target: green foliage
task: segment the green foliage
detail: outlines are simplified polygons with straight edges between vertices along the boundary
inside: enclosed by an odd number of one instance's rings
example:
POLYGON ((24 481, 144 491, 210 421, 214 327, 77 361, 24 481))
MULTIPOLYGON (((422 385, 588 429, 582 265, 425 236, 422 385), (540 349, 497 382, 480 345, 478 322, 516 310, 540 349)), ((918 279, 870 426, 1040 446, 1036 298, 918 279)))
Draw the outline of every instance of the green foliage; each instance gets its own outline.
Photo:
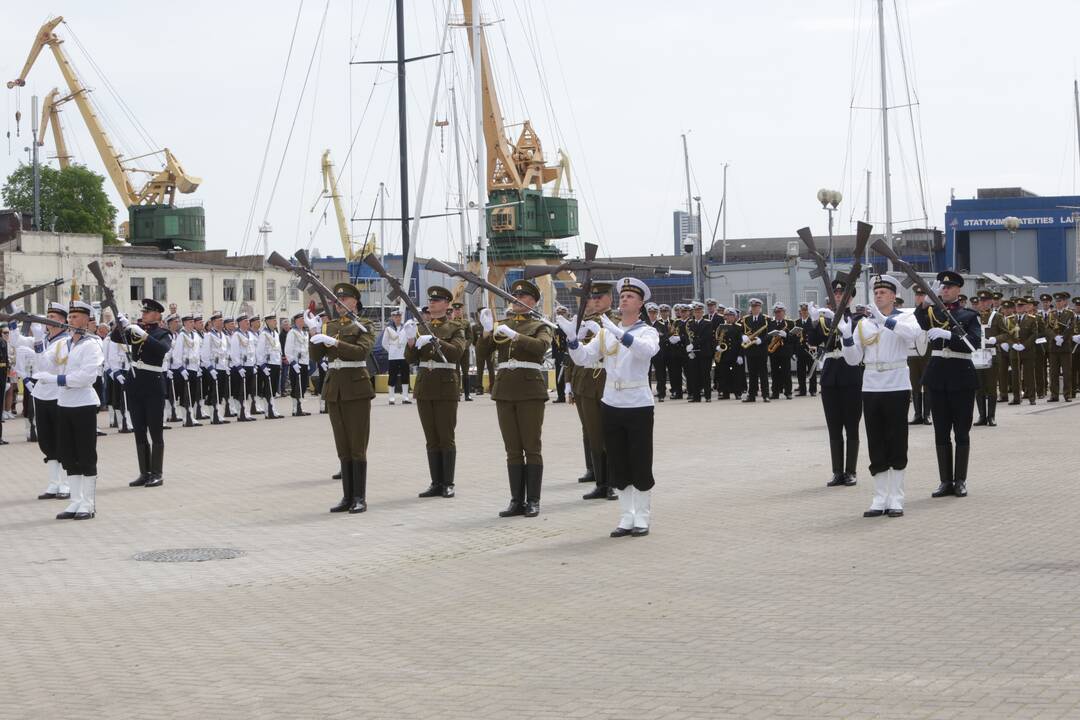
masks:
MULTIPOLYGON (((105 244, 118 244, 115 227, 117 210, 110 202, 103 188, 105 178, 81 165, 74 164, 62 170, 41 165, 41 228, 62 232, 102 234, 105 244)), ((9 176, 0 192, 0 196, 7 207, 28 213, 33 209, 33 192, 32 166, 22 164, 9 176)))

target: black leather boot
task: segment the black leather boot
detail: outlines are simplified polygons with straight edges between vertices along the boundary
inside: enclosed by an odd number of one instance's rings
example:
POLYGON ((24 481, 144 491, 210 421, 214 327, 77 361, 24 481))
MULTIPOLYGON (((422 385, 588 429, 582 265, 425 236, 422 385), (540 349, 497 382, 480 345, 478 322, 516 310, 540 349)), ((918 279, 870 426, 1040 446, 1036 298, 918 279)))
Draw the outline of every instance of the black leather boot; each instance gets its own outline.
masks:
POLYGON ((922 424, 923 420, 923 400, 921 392, 914 392, 912 395, 912 403, 914 411, 914 416, 909 422, 910 425, 922 424))
POLYGON ((583 435, 583 446, 586 465, 586 471, 582 476, 578 478, 578 483, 586 483, 595 482, 595 474, 592 455, 588 440, 583 435))
POLYGON ((978 411, 979 417, 973 424, 973 426, 985 426, 988 424, 987 417, 987 398, 981 394, 976 394, 976 406, 978 411))
POLYGON ((991 395, 987 397, 987 426, 996 427, 996 409, 997 399, 995 395, 991 395))
POLYGON ((341 470, 337 477, 341 478, 342 486, 342 497, 338 504, 329 509, 331 513, 345 512, 351 507, 352 489, 353 484, 352 477, 352 469, 349 460, 341 460, 341 470))
POLYGON ((832 487, 841 486, 845 484, 845 477, 844 473, 840 472, 834 472, 832 476, 831 480, 826 483, 827 487, 832 487))
POLYGON ((537 464, 527 464, 525 467, 525 478, 527 494, 525 508, 523 513, 525 517, 534 517, 538 515, 540 511, 540 499, 542 483, 543 465, 537 464))
POLYGON ((150 456, 150 473, 147 481, 144 487, 160 487, 163 483, 163 463, 164 447, 163 443, 159 442, 154 444, 149 448, 150 456))
POLYGON ((509 517, 523 515, 524 511, 525 483, 525 465, 507 465, 509 485, 511 494, 511 500, 507 509, 499 513, 499 517, 509 517))
POLYGON ((148 445, 141 445, 137 444, 136 447, 139 469, 139 474, 138 478, 128 484, 131 487, 145 486, 149 480, 150 466, 150 449, 148 445))
POLYGON ((456 449, 441 450, 442 474, 442 481, 441 485, 442 497, 447 498, 452 498, 455 494, 455 479, 456 449))
POLYGON ((930 400, 929 392, 924 390, 920 394, 922 399, 923 417, 922 423, 925 425, 931 425, 932 423, 931 417, 930 400))
POLYGON ((856 471, 859 447, 859 439, 856 437, 847 439, 845 466, 845 470, 844 474, 845 478, 844 486, 852 486, 856 484, 856 471))
POLYGON ((955 448, 955 461, 953 475, 953 483, 954 493, 956 497, 967 497, 966 480, 970 450, 970 445, 957 445, 955 448))
POLYGON ((951 443, 949 444, 936 446, 940 485, 932 494, 933 498, 949 496, 954 495, 953 455, 953 447, 951 443))
POLYGON ((424 491, 418 494, 418 497, 423 498, 437 497, 441 496, 442 467, 441 466, 442 456, 440 450, 427 450, 427 458, 429 467, 430 483, 429 487, 424 491))
POLYGON ((350 514, 364 513, 367 509, 366 498, 366 486, 367 464, 367 460, 353 460, 351 463, 352 495, 352 503, 348 510, 350 514))
POLYGON ((590 492, 582 496, 586 500, 595 499, 606 499, 608 495, 606 457, 604 453, 595 453, 592 458, 592 467, 595 480, 597 486, 590 492))

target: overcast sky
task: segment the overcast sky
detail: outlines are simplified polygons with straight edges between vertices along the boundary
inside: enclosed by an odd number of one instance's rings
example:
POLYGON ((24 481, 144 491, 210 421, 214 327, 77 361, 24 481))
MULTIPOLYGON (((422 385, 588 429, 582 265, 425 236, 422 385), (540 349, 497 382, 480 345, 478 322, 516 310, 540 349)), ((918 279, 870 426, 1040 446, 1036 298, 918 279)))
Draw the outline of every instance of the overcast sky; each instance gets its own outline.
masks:
MULTIPOLYGON (((672 248, 671 212, 686 203, 681 134, 688 133, 693 193, 701 195, 710 234, 722 196, 722 164, 728 163, 728 238, 788 235, 805 224, 825 234, 825 216, 814 196, 821 186, 843 191, 838 233, 866 214, 866 170, 871 170, 870 219, 884 225, 879 112, 851 108, 880 106, 874 0, 646 1, 630 0, 488 0, 483 3, 492 52, 506 123, 531 119, 551 156, 561 146, 569 155, 582 216, 581 237, 566 248, 576 256, 582 240, 600 241, 603 255, 666 253, 672 248)), ((357 238, 366 233, 380 179, 388 185, 387 215, 399 215, 394 68, 348 65, 348 61, 394 57, 393 3, 342 0, 194 2, 166 5, 124 0, 69 2, 37 11, 31 3, 7 3, 0 73, 5 81, 17 76, 38 27, 50 14, 63 13, 68 23, 57 30, 103 112, 116 144, 132 156, 166 145, 203 184, 193 196, 207 208, 207 247, 252 251, 263 218, 272 223, 271 248, 287 252, 310 243, 324 254, 342 254, 332 215, 322 223, 320 156, 329 147, 341 177, 357 238), (269 153, 264 153, 298 10, 295 43, 269 153), (145 142, 93 67, 99 68, 150 136, 145 142)), ((908 105, 904 66, 915 108, 897 107, 890 113, 895 218, 899 228, 923 224, 915 149, 919 145, 929 222, 940 228, 950 193, 970 198, 978 187, 1021 185, 1043 196, 1078 191, 1077 137, 1072 94, 1080 13, 1077 0, 898 0, 905 64, 901 60, 893 0, 885 0, 890 106, 908 105)), ((12 137, 0 153, 0 172, 6 177, 27 154, 31 93, 43 96, 62 79, 51 56, 41 55, 20 95, 6 91, 4 128, 12 137), (22 137, 14 137, 16 104, 22 108, 22 137)), ((410 62, 407 85, 413 211, 437 60, 410 62)), ((458 204, 452 126, 435 134, 423 214, 439 213, 458 204)), ((464 31, 453 29, 437 117, 451 116, 446 83, 457 84, 464 150, 472 156, 472 98, 464 31)), ((408 54, 437 52, 446 15, 446 0, 406 0, 408 54)), ((456 217, 423 222, 418 252, 449 258, 461 244, 456 217)), ((72 103, 61 117, 75 160, 103 173, 103 165, 72 103)), ((387 248, 401 248, 396 223, 387 223, 387 248)), ((51 135, 42 152, 55 155, 51 135)), ((476 181, 465 178, 473 201, 476 181)))

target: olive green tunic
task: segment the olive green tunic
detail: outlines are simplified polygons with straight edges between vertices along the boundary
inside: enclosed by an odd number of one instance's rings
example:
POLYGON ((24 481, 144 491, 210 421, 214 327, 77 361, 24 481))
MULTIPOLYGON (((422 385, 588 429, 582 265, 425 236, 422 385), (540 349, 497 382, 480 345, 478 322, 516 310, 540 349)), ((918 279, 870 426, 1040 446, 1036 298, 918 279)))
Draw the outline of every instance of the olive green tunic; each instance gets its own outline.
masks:
POLYGON ((432 366, 443 364, 437 355, 434 343, 429 343, 419 350, 411 343, 405 347, 405 361, 418 366, 413 392, 428 451, 455 449, 455 436, 459 389, 459 377, 458 364, 462 355, 466 354, 467 342, 464 329, 459 322, 440 318, 431 320, 429 324, 450 367, 445 368, 432 366))
POLYGON ((480 358, 494 358, 498 363, 492 397, 496 401, 498 418, 509 465, 535 464, 542 465, 541 436, 545 404, 549 398, 545 372, 530 368, 507 369, 504 364, 512 360, 540 364, 551 345, 552 333, 550 327, 527 315, 513 315, 498 324, 505 324, 520 334, 512 340, 486 332, 477 342, 478 366, 480 358))
MULTIPOLYGON (((601 401, 606 381, 606 371, 600 362, 600 367, 594 368, 574 365, 571 380, 571 387, 575 397, 575 403, 585 438, 594 457, 594 464, 604 452, 604 438, 601 414, 601 401)), ((605 314, 614 322, 618 322, 610 311, 606 313, 598 313, 586 316, 584 321, 593 321, 602 326, 601 317, 605 314)), ((591 331, 579 342, 586 344, 594 340, 594 335, 591 331)))
POLYGON ((323 333, 337 339, 338 343, 332 347, 312 343, 310 349, 311 360, 317 364, 325 358, 331 365, 322 386, 322 397, 326 402, 339 460, 365 461, 369 437, 370 409, 374 391, 366 365, 366 360, 375 343, 371 328, 365 325, 362 329, 346 317, 324 322, 323 333), (357 367, 334 367, 335 362, 358 363, 357 367))

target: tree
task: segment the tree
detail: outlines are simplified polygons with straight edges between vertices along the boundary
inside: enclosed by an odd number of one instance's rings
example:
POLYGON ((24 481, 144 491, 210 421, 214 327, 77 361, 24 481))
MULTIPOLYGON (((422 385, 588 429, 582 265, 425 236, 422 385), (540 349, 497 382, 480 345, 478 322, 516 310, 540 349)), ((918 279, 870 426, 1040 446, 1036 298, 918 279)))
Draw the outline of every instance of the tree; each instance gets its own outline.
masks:
MULTIPOLYGON (((42 229, 50 229, 59 232, 102 234, 105 244, 118 244, 115 227, 117 210, 110 202, 103 188, 105 178, 81 165, 73 164, 61 171, 48 166, 40 166, 40 197, 42 229)), ((9 177, 0 191, 0 195, 7 207, 31 214, 33 207, 33 189, 32 166, 22 163, 9 177)))

